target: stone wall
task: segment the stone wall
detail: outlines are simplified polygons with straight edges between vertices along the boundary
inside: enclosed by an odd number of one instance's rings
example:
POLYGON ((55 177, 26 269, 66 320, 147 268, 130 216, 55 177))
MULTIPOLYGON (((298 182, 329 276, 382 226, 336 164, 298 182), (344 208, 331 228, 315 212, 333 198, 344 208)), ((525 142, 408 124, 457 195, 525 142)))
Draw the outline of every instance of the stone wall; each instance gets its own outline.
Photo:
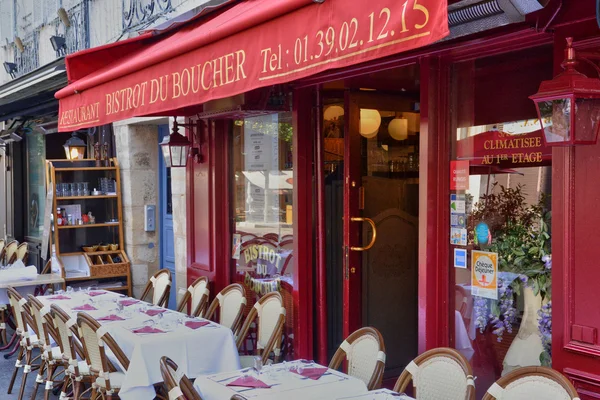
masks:
MULTIPOLYGON (((135 118, 114 124, 117 157, 120 163, 122 188, 125 250, 131 261, 134 295, 139 296, 151 275, 161 268, 160 261, 160 203, 158 157, 162 157, 158 148, 158 125, 169 123, 171 128, 172 119, 160 118, 135 118), (157 226, 155 232, 144 232, 144 205, 155 205, 157 212, 157 226)), ((172 168, 171 175, 173 211, 173 223, 175 254, 176 286, 171 289, 178 293, 177 301, 187 287, 186 188, 186 171, 182 168, 172 168)))
POLYGON ((114 124, 117 158, 120 164, 125 250, 131 262, 131 267, 134 296, 139 296, 148 280, 159 268, 159 231, 149 232, 144 232, 144 205, 158 205, 158 140, 157 127, 153 125, 114 124))

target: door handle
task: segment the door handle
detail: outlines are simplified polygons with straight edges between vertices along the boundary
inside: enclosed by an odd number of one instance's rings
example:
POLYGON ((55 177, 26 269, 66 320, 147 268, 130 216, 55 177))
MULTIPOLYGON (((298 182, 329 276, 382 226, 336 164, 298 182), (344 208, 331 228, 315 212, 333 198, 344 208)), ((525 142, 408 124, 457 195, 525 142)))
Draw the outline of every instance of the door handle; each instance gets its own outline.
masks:
POLYGON ((373 234, 373 235, 370 242, 367 246, 363 247, 356 247, 354 246, 350 248, 350 250, 355 251, 365 251, 371 249, 375 243, 377 235, 377 231, 376 226, 373 220, 369 218, 363 217, 352 217, 349 219, 353 222, 368 222, 371 226, 373 234))

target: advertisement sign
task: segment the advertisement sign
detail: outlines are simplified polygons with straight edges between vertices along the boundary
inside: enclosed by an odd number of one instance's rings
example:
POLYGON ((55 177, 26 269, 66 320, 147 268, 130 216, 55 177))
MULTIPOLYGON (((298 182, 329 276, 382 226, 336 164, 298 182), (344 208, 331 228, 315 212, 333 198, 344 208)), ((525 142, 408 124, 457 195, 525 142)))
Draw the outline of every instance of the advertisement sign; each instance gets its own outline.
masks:
POLYGON ((101 51, 92 49, 69 56, 66 63, 71 84, 55 93, 60 102, 59 128, 60 132, 76 130, 143 115, 170 115, 169 111, 203 104, 210 100, 229 97, 255 89, 293 81, 325 71, 378 59, 432 44, 449 35, 447 3, 436 0, 400 1, 392 0, 364 1, 330 0, 306 5, 298 1, 254 0, 250 2, 242 2, 208 20, 204 18, 186 25, 173 34, 112 45, 114 50, 107 61, 105 47, 101 51), (276 18, 277 12, 292 3, 303 5, 276 18), (270 15, 269 20, 254 23, 264 15, 270 15))
POLYGON ((450 190, 460 190, 464 191, 469 189, 469 161, 465 160, 461 161, 451 161, 450 170, 451 177, 450 178, 450 190))
POLYGON ((450 241, 452 245, 462 246, 466 246, 467 244, 467 230, 462 228, 451 228, 450 241))
POLYGON ((454 266, 455 268, 459 268, 466 269, 467 267, 467 250, 465 249, 459 248, 455 248, 454 251, 454 266))
POLYGON ((472 253, 472 267, 471 271, 472 281, 472 287, 471 291, 472 295, 497 300, 498 298, 498 254, 496 253, 473 250, 472 253))

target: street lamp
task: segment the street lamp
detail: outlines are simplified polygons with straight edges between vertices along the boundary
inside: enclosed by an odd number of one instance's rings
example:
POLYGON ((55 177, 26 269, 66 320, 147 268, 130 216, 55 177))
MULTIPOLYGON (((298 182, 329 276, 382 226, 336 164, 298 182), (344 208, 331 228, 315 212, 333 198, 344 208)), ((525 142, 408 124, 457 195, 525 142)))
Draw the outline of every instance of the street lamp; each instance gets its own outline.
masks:
POLYGON ((572 44, 572 38, 567 38, 566 59, 561 66, 566 70, 549 81, 544 81, 540 84, 539 91, 530 97, 535 103, 547 146, 570 146, 596 143, 598 133, 600 116, 600 79, 594 78, 589 78, 575 69, 577 62, 572 44))
POLYGON ((175 120, 173 124, 172 133, 164 137, 163 141, 160 144, 165 162, 166 167, 186 167, 188 158, 189 150, 192 144, 186 137, 179 133, 178 129, 180 124, 175 120))
POLYGON ((72 133, 72 137, 67 140, 63 146, 65 150, 66 156, 68 160, 80 160, 84 158, 85 151, 87 147, 85 143, 81 138, 77 137, 75 133, 72 133))

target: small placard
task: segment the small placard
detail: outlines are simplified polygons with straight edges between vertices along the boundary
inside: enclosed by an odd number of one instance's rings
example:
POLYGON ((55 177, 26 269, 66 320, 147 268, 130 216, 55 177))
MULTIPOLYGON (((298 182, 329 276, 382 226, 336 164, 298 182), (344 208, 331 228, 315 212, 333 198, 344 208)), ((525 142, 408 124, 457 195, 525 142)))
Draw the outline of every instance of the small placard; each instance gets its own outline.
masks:
POLYGON ((450 206, 451 214, 465 214, 466 212, 466 200, 465 195, 451 194, 450 202, 450 206))
POLYGON ((472 287, 471 291, 472 295, 497 300, 498 298, 498 255, 497 253, 472 250, 472 287))
POLYGON ((237 233, 234 233, 232 237, 232 258, 237 260, 240 259, 241 241, 241 235, 237 233))
POLYGON ((459 268, 466 269, 467 267, 467 251, 466 249, 458 248, 454 248, 454 266, 455 268, 459 268))
POLYGON ((467 160, 465 161, 451 161, 450 170, 451 174, 450 183, 450 190, 469 190, 469 161, 467 160))
POLYGON ((462 246, 466 246, 467 244, 467 230, 463 228, 451 228, 450 239, 450 243, 453 245, 462 246))

